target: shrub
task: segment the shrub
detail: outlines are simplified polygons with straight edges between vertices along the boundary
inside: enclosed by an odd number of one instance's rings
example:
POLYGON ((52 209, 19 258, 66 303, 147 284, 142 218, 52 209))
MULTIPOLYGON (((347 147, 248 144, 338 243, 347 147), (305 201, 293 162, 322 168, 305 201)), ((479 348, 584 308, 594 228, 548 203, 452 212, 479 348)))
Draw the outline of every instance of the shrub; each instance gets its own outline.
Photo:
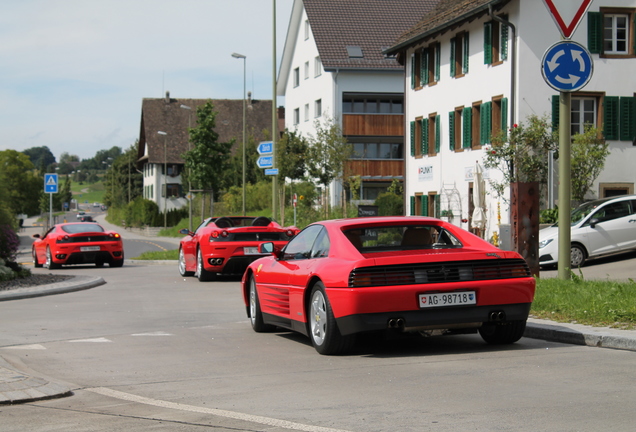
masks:
POLYGON ((20 243, 19 238, 16 234, 14 230, 8 225, 0 225, 0 259, 10 262, 15 261, 19 247, 20 243))

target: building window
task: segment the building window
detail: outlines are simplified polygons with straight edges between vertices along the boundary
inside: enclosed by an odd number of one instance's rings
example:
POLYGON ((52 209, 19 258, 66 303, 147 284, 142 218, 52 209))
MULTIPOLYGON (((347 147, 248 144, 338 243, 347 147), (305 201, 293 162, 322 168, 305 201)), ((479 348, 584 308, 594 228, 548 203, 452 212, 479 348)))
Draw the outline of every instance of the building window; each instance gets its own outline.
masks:
POLYGON ((307 60, 304 65, 304 79, 308 79, 309 77, 309 63, 307 60))
POLYGON ((435 156, 440 150, 440 116, 435 113, 429 115, 427 123, 428 130, 426 136, 427 141, 426 152, 427 156, 435 156))
POLYGON ((428 153, 423 151, 423 145, 424 143, 428 144, 423 134, 428 132, 428 127, 427 123, 428 119, 424 119, 420 117, 410 123, 410 148, 411 156, 417 157, 421 157, 422 155, 428 153))
POLYGON ((300 113, 299 108, 295 108, 294 111, 293 120, 293 124, 295 125, 299 124, 300 120, 300 113))
POLYGON ((603 57, 617 58, 626 57, 634 57, 635 53, 634 42, 634 21, 636 9, 626 8, 601 8, 599 12, 588 12, 588 48, 590 52, 599 54, 603 57))
POLYGON ((451 48, 450 59, 450 73, 451 77, 459 78, 468 73, 469 53, 469 41, 468 32, 461 32, 451 39, 450 50, 451 48))
POLYGON ((372 138, 367 138, 358 137, 354 138, 348 138, 348 141, 353 145, 353 151, 351 159, 374 159, 397 160, 403 160, 403 144, 401 138, 392 138, 386 137, 380 138, 376 137, 372 138))
POLYGON ((304 121, 308 121, 309 119, 309 104, 305 104, 304 109, 304 121))
POLYGON ((403 101, 403 95, 395 94, 376 94, 370 95, 350 93, 343 94, 343 103, 342 110, 344 114, 404 114, 403 101))
POLYGON ((298 88, 300 80, 299 68, 295 68, 293 72, 293 86, 298 88))
MULTIPOLYGON (((458 107, 453 111, 449 112, 449 147, 451 151, 462 151, 464 147, 465 142, 463 137, 464 123, 464 106, 458 107)), ((468 143, 468 147, 470 147, 470 140, 468 143)))
POLYGON ((599 183, 599 191, 600 189, 599 198, 607 198, 621 195, 632 194, 634 193, 634 183, 599 183))
POLYGON ((318 118, 322 116, 322 103, 321 99, 319 99, 315 101, 315 118, 318 118))
POLYGON ((428 216, 428 197, 419 193, 414 196, 410 196, 410 216, 428 216))
POLYGON ((309 39, 310 32, 310 28, 309 21, 307 20, 305 20, 304 25, 304 39, 307 40, 309 39))
POLYGON ((596 127, 597 115, 597 110, 596 99, 591 97, 572 97, 571 102, 571 134, 584 134, 586 125, 596 127))
POLYGON ((319 56, 317 56, 314 61, 315 77, 321 76, 322 72, 322 64, 321 60, 319 56))
POLYGON ((508 126, 508 99, 502 96, 497 96, 492 99, 491 127, 491 132, 493 135, 498 134, 502 132, 506 134, 508 126))
POLYGON ((434 85, 440 80, 440 60, 441 46, 439 42, 436 42, 423 49, 420 51, 416 51, 412 57, 412 73, 411 88, 416 89, 428 85, 434 85))
MULTIPOLYGON (((484 64, 494 65, 502 63, 503 61, 507 59, 508 35, 508 27, 494 20, 484 23, 484 64)), ((503 15, 502 18, 507 21, 507 15, 503 15)))
POLYGON ((473 103, 471 110, 471 148, 475 150, 480 149, 482 144, 481 140, 482 136, 481 126, 482 124, 481 120, 482 106, 482 102, 473 103))

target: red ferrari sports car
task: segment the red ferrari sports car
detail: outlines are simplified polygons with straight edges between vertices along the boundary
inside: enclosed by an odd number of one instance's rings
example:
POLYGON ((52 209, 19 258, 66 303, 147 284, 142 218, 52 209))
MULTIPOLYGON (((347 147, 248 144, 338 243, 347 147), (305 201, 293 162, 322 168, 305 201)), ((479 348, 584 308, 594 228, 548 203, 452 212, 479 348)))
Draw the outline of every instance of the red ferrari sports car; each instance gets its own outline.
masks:
POLYGON ((427 217, 370 217, 325 221, 311 224, 299 233, 282 249, 274 244, 263 244, 260 251, 273 254, 250 263, 241 282, 248 316, 255 331, 262 332, 281 327, 308 335, 314 347, 320 354, 337 354, 347 351, 354 343, 356 334, 375 331, 416 332, 426 335, 479 332, 486 343, 505 344, 516 342, 523 335, 535 291, 535 282, 524 259, 515 252, 501 250, 467 231, 441 220, 427 217))
POLYGON ((214 279, 217 274, 242 275, 249 263, 267 254, 259 252, 259 245, 265 242, 272 242, 276 247, 281 248, 299 231, 296 227, 283 227, 266 217, 228 217, 208 218, 193 232, 186 229, 179 231, 183 234, 188 234, 180 242, 178 272, 183 276, 195 276, 201 281, 209 281, 214 279))
POLYGON ((32 246, 32 256, 35 267, 45 267, 51 269, 59 268, 63 265, 93 263, 98 267, 102 267, 104 263, 109 263, 110 267, 123 267, 124 259, 123 243, 121 236, 113 231, 106 231, 100 224, 89 222, 77 222, 75 223, 64 223, 55 225, 42 236, 34 234, 35 241, 32 246))

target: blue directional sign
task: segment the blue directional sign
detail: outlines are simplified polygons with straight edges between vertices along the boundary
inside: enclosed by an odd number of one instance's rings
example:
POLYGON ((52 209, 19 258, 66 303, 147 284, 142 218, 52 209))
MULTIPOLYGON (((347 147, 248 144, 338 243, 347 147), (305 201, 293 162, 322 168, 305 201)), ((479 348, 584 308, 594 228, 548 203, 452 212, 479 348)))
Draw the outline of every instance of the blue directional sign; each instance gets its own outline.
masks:
POLYGON ((573 92, 582 88, 588 83, 592 76, 593 72, 593 61, 589 52, 586 48, 578 43, 568 40, 558 42, 551 46, 545 53, 542 62, 542 72, 544 79, 549 86, 560 92, 573 92))
POLYGON ((279 172, 278 168, 272 168, 268 169, 265 169, 264 172, 265 175, 278 175, 279 173, 279 172))
POLYGON ((257 162, 257 166, 260 168, 271 168, 273 165, 273 156, 262 156, 258 158, 257 162))
POLYGON ((273 152, 273 142, 271 141, 263 141, 265 142, 260 142, 257 149, 259 154, 261 155, 265 155, 272 154, 273 152))
POLYGON ((44 192, 47 193, 58 193, 58 175, 56 174, 45 174, 44 183, 44 192))

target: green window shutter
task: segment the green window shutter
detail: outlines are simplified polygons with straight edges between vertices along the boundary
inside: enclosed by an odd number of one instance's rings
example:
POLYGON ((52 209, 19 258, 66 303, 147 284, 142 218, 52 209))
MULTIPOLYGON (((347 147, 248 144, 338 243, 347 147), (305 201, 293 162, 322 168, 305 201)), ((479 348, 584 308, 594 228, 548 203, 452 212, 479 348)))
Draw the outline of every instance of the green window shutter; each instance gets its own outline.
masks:
POLYGON ((449 113, 449 149, 452 151, 456 150, 455 149, 455 136, 454 132, 455 126, 454 124, 455 120, 455 113, 456 112, 452 111, 450 112, 449 113))
POLYGON ((415 87, 416 65, 415 60, 416 58, 414 54, 411 57, 411 89, 414 89, 415 87))
POLYGON ((481 122, 480 125, 480 145, 488 144, 490 141, 492 121, 491 115, 492 111, 492 102, 486 102, 480 105, 480 118, 481 122))
POLYGON ((464 149, 471 148, 472 128, 472 109, 469 107, 465 107, 462 114, 463 130, 463 139, 462 146, 464 149))
MULTIPOLYGON (((500 52, 501 50, 500 56, 502 60, 506 60, 508 53, 508 37, 509 29, 507 25, 500 23, 501 44, 500 45, 501 47, 500 52)), ((508 21, 508 15, 503 15, 502 18, 506 21, 508 21)))
POLYGON ((416 200, 415 196, 411 196, 410 199, 410 214, 411 216, 415 216, 415 206, 416 200))
POLYGON ((410 124, 410 148, 411 156, 415 156, 415 136, 416 126, 415 121, 411 121, 410 124))
POLYGON ((619 129, 618 125, 619 119, 619 96, 606 96, 604 100, 604 119, 603 132, 606 140, 619 140, 619 129))
POLYGON ((429 59, 429 52, 428 48, 422 50, 421 57, 420 77, 420 81, 422 86, 430 84, 429 83, 428 65, 429 59))
POLYGON ((636 97, 620 97, 620 141, 633 141, 636 136, 636 97))
POLYGON ((603 31, 602 14, 599 12, 588 12, 588 48, 591 53, 599 54, 602 52, 603 36, 603 31))
POLYGON ((492 22, 485 22, 484 25, 484 64, 492 64, 492 22))
POLYGON ((463 47, 463 52, 462 71, 464 74, 468 73, 469 69, 469 34, 467 31, 464 35, 463 42, 464 46, 463 47))
POLYGON ((440 115, 436 115, 435 120, 435 152, 438 153, 441 151, 441 126, 440 115))
POLYGON ((559 105, 560 107, 559 95, 553 95, 552 98, 552 131, 554 132, 558 132, 559 126, 559 105))
POLYGON ((436 218, 439 218, 440 216, 441 199, 441 195, 435 195, 434 198, 435 205, 434 214, 436 218))
POLYGON ((427 155, 428 153, 428 141, 429 137, 428 130, 428 118, 423 118, 421 122, 421 154, 423 155, 427 155))
POLYGON ((434 79, 437 83, 440 79, 440 74, 441 52, 441 45, 439 42, 434 45, 434 55, 435 57, 434 62, 435 60, 434 67, 434 79))
POLYGON ((508 123, 508 99, 506 98, 502 98, 501 101, 501 127, 505 134, 507 135, 508 123))
POLYGON ((421 208, 420 208, 422 217, 423 216, 428 216, 428 196, 424 195, 421 198, 421 208))
POLYGON ((456 42, 457 42, 455 37, 452 37, 450 41, 450 76, 453 77, 456 75, 456 62, 455 58, 456 54, 456 42))

